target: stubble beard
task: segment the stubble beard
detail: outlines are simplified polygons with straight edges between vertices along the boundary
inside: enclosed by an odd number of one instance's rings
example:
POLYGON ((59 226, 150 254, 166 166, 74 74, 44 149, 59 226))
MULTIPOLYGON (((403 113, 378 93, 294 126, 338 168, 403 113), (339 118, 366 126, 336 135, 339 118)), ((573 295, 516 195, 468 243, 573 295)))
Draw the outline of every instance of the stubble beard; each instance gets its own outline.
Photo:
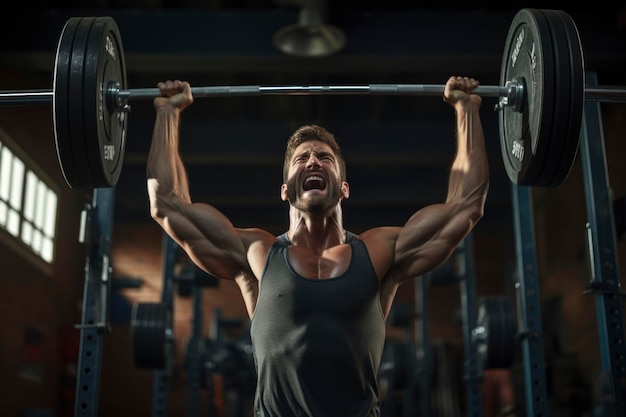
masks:
POLYGON ((334 183, 327 183, 326 188, 326 197, 320 198, 308 199, 304 200, 300 198, 300 195, 303 191, 293 178, 287 181, 287 191, 290 204, 295 208, 300 211, 312 214, 318 214, 326 212, 335 207, 339 200, 340 196, 339 187, 334 183))

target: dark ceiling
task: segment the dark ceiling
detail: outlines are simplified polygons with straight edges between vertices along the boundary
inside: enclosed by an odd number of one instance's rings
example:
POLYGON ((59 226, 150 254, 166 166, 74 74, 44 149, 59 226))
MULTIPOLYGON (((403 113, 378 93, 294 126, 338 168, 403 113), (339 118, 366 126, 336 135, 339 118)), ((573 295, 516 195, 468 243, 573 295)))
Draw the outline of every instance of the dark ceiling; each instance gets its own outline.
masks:
MULTIPOLYGON (((427 5, 412 1, 329 1, 326 21, 342 29, 348 39, 344 49, 331 56, 312 58, 293 57, 283 54, 271 43, 274 32, 298 20, 298 2, 289 0, 233 1, 75 1, 38 2, 32 10, 17 10, 0 29, 0 66, 43 74, 43 80, 52 79, 55 46, 65 21, 72 16, 112 16, 118 24, 123 42, 129 89, 155 87, 159 80, 178 78, 189 80, 193 86, 241 85, 292 85, 443 84, 450 74, 475 76, 485 85, 499 84, 501 62, 507 31, 516 12, 525 7, 567 10, 577 23, 585 56, 585 69, 597 72, 601 84, 622 84, 626 73, 625 10, 609 1, 573 7, 562 1, 531 3, 492 1, 466 2, 456 1, 427 5)), ((284 96, 201 98, 183 114, 181 151, 188 167, 193 199, 212 203, 228 215, 238 227, 261 226, 278 233, 286 228, 287 208, 279 198, 282 157, 287 136, 302 123, 319 123, 335 133, 344 149, 352 195, 345 205, 346 227, 357 232, 373 225, 402 224, 415 209, 445 198, 447 174, 454 151, 454 112, 438 98, 397 96, 322 96, 284 96)), ((154 115, 150 100, 132 100, 123 170, 117 186, 116 216, 119 221, 149 221, 145 188, 145 165, 154 115)), ((494 97, 484 98, 483 119, 491 160, 491 189, 485 218, 510 220, 510 182, 503 169, 494 97)), ((32 87, 50 89, 52 84, 32 87)))

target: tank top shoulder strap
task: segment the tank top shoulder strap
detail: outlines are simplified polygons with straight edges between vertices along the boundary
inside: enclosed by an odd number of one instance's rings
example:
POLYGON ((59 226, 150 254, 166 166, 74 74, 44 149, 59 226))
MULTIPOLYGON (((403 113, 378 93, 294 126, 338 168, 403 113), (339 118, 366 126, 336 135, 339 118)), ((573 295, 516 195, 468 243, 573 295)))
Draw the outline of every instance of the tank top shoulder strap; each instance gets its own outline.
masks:
POLYGON ((350 243, 358 239, 358 235, 354 233, 347 230, 346 231, 346 238, 345 243, 350 243))
POLYGON ((287 232, 285 232, 277 236, 277 242, 278 242, 284 246, 288 246, 291 245, 291 242, 289 238, 288 237, 287 232))
MULTIPOLYGON (((291 242, 287 235, 287 231, 277 236, 277 238, 280 242, 284 244, 289 245, 291 244, 291 242)), ((346 231, 346 238, 345 243, 350 243, 355 240, 358 239, 358 235, 355 233, 348 231, 346 231)))

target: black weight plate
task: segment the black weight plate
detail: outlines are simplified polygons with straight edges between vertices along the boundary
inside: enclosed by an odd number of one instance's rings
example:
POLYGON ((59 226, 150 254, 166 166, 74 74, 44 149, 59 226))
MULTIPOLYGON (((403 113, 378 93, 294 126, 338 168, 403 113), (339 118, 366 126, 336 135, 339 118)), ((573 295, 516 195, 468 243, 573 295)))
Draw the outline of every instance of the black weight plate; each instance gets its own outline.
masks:
POLYGON ((517 79, 524 83, 525 91, 521 111, 514 111, 510 106, 506 106, 499 112, 499 125, 502 157, 507 174, 512 182, 521 185, 531 185, 538 176, 546 155, 548 144, 550 140, 553 103, 554 99, 554 83, 552 72, 545 69, 554 67, 551 35, 543 16, 537 9, 522 9, 515 16, 510 26, 505 44, 501 70, 501 85, 505 85, 507 81, 517 79))
POLYGON ((76 29, 82 18, 80 17, 73 17, 68 20, 63 29, 57 46, 53 76, 53 118, 56 150, 58 159, 62 173, 68 185, 73 188, 80 186, 79 176, 79 172, 74 159, 69 127, 71 115, 68 102, 70 65, 74 44, 74 40, 76 29))
POLYGON ((570 91, 571 87, 570 72, 570 50, 561 20, 550 10, 540 10, 544 17, 551 35, 554 63, 553 68, 545 68, 546 72, 551 71, 554 84, 553 116, 551 122, 552 129, 549 139, 546 154, 541 167, 540 174, 533 182, 533 186, 550 186, 554 184, 555 175, 561 163, 562 154, 567 141, 567 135, 570 116, 570 91))
POLYGON ((167 363, 167 347, 168 339, 167 334, 170 324, 169 314, 166 307, 162 304, 158 303, 140 303, 134 305, 131 326, 133 347, 134 361, 136 367, 142 369, 163 369, 167 363))
POLYGON ((80 188, 89 188, 93 187, 93 178, 85 144, 89 139, 94 140, 94 138, 86 137, 84 125, 85 115, 85 106, 84 102, 86 54, 86 50, 90 31, 95 19, 94 17, 85 17, 80 21, 76 31, 70 65, 69 87, 68 92, 69 113, 70 117, 69 124, 69 129, 74 160, 76 164, 80 188))
POLYGON ((476 323, 477 327, 483 328, 485 333, 483 338, 478 342, 477 350, 482 369, 510 368, 514 359, 517 340, 517 325, 515 308, 511 299, 502 295, 501 297, 485 297, 480 299, 478 303, 477 319, 476 323))
POLYGON ((562 150, 561 162, 555 173, 551 186, 558 186, 566 179, 570 172, 575 161, 578 152, 583 113, 585 94, 585 82, 584 63, 582 47, 578 29, 570 15, 561 10, 556 10, 551 12, 559 18, 563 26, 566 39, 565 43, 569 49, 569 56, 570 84, 569 88, 570 94, 569 104, 570 108, 570 113, 569 120, 567 125, 568 129, 565 135, 565 139, 562 150))
POLYGON ((107 90, 110 83, 116 83, 120 89, 126 89, 126 70, 124 53, 118 26, 111 17, 97 17, 92 26, 86 50, 84 82, 84 113, 85 145, 93 179, 93 187, 110 187, 116 184, 121 172, 124 153, 127 121, 126 113, 117 111, 107 103, 107 90))

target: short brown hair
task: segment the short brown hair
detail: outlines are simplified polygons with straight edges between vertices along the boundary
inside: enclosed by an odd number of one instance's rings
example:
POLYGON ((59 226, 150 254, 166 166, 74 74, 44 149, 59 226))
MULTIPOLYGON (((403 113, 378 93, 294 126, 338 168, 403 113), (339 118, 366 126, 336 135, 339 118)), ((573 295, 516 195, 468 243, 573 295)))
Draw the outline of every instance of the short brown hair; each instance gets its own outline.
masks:
POLYGON ((284 160, 283 173, 283 181, 286 182, 290 161, 297 147, 306 141, 318 140, 329 145, 335 156, 339 164, 341 181, 346 181, 346 166, 345 161, 342 155, 341 149, 333 134, 321 126, 313 124, 300 126, 290 137, 287 143, 284 160))

